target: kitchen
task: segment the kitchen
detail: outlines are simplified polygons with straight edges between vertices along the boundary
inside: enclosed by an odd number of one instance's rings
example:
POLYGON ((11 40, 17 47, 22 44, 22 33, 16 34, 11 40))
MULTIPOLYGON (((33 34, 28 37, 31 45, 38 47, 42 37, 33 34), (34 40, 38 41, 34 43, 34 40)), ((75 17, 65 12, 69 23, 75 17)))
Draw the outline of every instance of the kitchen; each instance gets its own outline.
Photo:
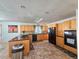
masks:
POLYGON ((73 2, 69 1, 70 0, 64 1, 66 0, 60 1, 54 1, 56 0, 50 1, 30 1, 14 1, 9 4, 6 4, 11 1, 9 0, 8 0, 4 2, 4 0, 1 1, 1 5, 0 7, 2 7, 0 12, 5 15, 1 18, 0 22, 2 29, 1 27, 1 32, 0 47, 1 51, 0 55, 0 59, 6 59, 4 58, 11 59, 29 59, 77 59, 78 56, 77 51, 77 34, 76 36, 77 30, 77 17, 76 15, 77 3, 73 3, 76 2, 77 2, 77 0, 73 2), (22 49, 20 50, 18 50, 19 48, 20 45, 22 49), (3 57, 3 55, 5 52, 6 54, 3 57), (66 8, 69 8, 69 10, 66 10, 66 8), (63 8, 58 8, 61 6, 63 8), (52 1, 53 3, 53 4, 51 3, 52 1), (65 3, 66 1, 67 3, 67 4, 65 3), (71 6, 73 5, 74 7, 71 6), (4 6, 5 4, 5 8, 4 6), (35 8, 32 8, 33 7, 35 8), (55 7, 57 8, 54 8, 55 7))

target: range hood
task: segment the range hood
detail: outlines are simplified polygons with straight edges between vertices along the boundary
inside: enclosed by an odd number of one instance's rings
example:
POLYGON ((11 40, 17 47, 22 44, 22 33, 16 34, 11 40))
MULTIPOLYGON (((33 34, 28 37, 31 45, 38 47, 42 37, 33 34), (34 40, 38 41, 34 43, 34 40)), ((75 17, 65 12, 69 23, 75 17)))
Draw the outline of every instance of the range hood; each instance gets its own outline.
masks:
POLYGON ((40 18, 36 23, 37 25, 35 27, 35 33, 42 33, 42 26, 40 25, 42 21, 43 23, 43 18, 40 18))
POLYGON ((36 25, 35 28, 35 33, 42 33, 42 27, 40 25, 36 25))

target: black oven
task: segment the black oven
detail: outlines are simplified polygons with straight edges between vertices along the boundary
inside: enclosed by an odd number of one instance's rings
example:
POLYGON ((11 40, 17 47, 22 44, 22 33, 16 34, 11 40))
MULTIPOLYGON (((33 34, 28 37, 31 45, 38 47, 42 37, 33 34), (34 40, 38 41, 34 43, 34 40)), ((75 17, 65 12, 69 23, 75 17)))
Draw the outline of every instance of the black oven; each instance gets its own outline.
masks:
POLYGON ((76 30, 65 30, 64 33, 64 43, 69 46, 76 48, 77 48, 77 41, 76 34, 76 30))

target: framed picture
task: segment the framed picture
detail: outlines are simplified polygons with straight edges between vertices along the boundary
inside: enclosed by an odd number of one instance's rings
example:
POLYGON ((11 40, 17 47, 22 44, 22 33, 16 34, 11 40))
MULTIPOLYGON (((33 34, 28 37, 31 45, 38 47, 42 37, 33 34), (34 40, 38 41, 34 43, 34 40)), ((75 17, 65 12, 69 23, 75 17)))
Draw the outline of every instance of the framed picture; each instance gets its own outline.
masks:
POLYGON ((8 33, 17 33, 18 31, 18 25, 8 25, 8 33))

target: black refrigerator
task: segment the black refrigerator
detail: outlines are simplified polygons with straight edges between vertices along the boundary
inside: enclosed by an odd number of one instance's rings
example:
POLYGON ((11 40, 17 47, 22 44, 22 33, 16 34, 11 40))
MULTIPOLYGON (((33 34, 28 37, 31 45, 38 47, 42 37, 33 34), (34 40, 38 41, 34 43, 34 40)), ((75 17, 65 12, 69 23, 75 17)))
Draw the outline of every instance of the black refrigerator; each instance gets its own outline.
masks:
POLYGON ((48 29, 49 35, 49 43, 55 44, 56 46, 56 27, 53 27, 48 29))

